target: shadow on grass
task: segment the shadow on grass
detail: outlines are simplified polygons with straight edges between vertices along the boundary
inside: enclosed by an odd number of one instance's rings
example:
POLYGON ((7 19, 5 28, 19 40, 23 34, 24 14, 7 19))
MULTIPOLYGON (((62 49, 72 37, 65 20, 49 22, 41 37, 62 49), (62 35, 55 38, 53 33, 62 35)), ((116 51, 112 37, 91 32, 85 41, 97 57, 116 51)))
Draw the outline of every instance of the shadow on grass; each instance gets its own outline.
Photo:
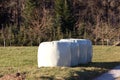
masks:
POLYGON ((76 76, 74 76, 74 75, 70 77, 65 79, 66 80, 92 80, 96 77, 99 76, 109 70, 115 67, 116 66, 120 65, 120 62, 92 62, 87 64, 83 64, 73 67, 74 68, 79 67, 83 68, 83 71, 75 71, 74 73, 78 75, 76 76), (85 69, 89 67, 91 69, 85 69))
POLYGON ((120 62, 90 62, 92 63, 85 64, 81 64, 77 66, 72 67, 70 67, 74 69, 75 68, 80 68, 77 70, 73 70, 69 73, 71 74, 70 77, 69 77, 62 79, 56 79, 56 77, 54 76, 42 76, 38 79, 45 80, 92 80, 97 77, 109 70, 113 68, 118 65, 120 65, 120 62))
POLYGON ((52 76, 42 76, 41 75, 40 80, 54 80, 54 77, 52 76))
POLYGON ((81 64, 77 66, 74 67, 96 67, 100 68, 111 69, 116 66, 119 65, 120 65, 120 62, 91 62, 87 64, 81 64))

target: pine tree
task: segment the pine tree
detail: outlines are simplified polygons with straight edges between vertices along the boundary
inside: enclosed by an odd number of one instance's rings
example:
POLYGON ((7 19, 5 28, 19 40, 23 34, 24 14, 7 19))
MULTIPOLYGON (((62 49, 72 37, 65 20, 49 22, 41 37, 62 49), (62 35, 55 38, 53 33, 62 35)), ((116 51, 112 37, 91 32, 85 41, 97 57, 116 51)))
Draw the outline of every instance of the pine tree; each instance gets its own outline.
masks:
POLYGON ((59 27, 60 27, 61 30, 63 34, 67 34, 70 33, 70 35, 73 30, 75 22, 74 15, 72 13, 72 8, 71 1, 67 0, 61 0, 63 1, 59 0, 55 0, 55 16, 56 14, 55 20, 55 24, 58 24, 54 26, 59 27))
POLYGON ((24 5, 25 5, 23 12, 23 15, 22 13, 24 20, 24 24, 27 28, 29 25, 32 21, 33 10, 35 7, 35 5, 33 1, 31 0, 26 0, 24 5))

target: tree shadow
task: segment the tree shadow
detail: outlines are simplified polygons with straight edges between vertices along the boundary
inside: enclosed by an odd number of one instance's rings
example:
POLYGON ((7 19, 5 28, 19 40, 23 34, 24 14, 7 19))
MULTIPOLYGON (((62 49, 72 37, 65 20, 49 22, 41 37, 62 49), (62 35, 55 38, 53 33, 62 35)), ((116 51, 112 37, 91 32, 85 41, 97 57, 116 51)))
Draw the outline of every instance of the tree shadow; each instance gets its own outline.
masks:
POLYGON ((87 64, 81 64, 77 66, 73 66, 76 67, 96 67, 100 68, 111 69, 118 65, 120 65, 120 62, 91 62, 87 64))
POLYGON ((38 79, 43 80, 54 80, 54 77, 52 76, 42 76, 38 79))
MULTIPOLYGON (((75 71, 74 73, 78 75, 76 76, 74 76, 74 75, 69 78, 65 79, 66 80, 92 80, 97 77, 109 70, 115 67, 116 66, 120 65, 120 62, 91 62, 87 64, 81 64, 77 66, 71 67, 73 68, 78 67, 82 67, 80 68, 84 67, 83 71, 79 70, 81 71, 75 71), (84 69, 87 68, 88 68, 88 67, 92 69, 93 70, 88 69, 84 69)), ((111 77, 113 77, 112 74, 111 77)))
MULTIPOLYGON (((87 64, 81 64, 77 66, 71 67, 72 68, 82 68, 82 70, 73 70, 73 72, 72 72, 70 77, 64 78, 63 80, 92 80, 97 77, 106 72, 107 69, 107 71, 115 67, 116 66, 120 65, 120 62, 91 62, 87 64), (89 69, 86 68, 90 67, 89 68, 89 69), (74 75, 75 74, 77 75, 74 75)), ((60 80, 62 79, 56 79, 56 77, 54 76, 46 76, 48 75, 39 77, 40 80, 60 80)), ((113 77, 112 74, 111 77, 113 77)))

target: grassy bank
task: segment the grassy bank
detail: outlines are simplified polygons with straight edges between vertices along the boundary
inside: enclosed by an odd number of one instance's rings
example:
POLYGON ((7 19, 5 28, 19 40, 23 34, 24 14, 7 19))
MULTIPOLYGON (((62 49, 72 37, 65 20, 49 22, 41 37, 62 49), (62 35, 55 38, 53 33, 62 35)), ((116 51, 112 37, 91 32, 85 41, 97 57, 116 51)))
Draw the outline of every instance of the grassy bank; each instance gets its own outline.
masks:
POLYGON ((26 72, 26 80, 39 80, 43 79, 48 80, 57 79, 76 80, 80 79, 81 80, 90 80, 99 75, 102 73, 103 73, 116 66, 120 64, 120 47, 104 46, 94 46, 93 49, 94 53, 93 54, 93 58, 92 63, 87 64, 85 65, 81 65, 74 67, 65 67, 47 68, 38 68, 37 65, 37 47, 9 47, 3 48, 5 47, 0 47, 0 77, 1 77, 6 74, 8 74, 20 72, 26 72))

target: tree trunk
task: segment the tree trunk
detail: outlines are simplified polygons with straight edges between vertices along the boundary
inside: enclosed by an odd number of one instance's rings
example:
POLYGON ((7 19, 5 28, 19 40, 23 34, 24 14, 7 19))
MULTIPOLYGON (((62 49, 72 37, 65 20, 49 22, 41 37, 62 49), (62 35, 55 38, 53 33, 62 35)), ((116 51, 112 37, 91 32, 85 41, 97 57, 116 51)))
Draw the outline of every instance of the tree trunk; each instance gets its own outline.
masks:
POLYGON ((4 37, 4 47, 6 47, 6 41, 4 37))

